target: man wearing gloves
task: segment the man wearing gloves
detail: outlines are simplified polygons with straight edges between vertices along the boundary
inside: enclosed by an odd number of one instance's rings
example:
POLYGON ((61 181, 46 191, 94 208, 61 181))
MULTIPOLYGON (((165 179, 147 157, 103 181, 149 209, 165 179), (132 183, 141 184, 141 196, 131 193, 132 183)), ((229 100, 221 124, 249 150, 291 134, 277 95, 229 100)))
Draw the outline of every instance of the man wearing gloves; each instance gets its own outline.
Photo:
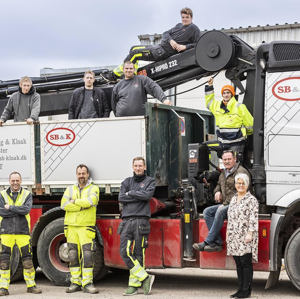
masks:
POLYGON ((69 258, 69 264, 71 275, 71 285, 65 292, 70 293, 80 291, 82 286, 83 292, 93 294, 100 292, 93 284, 93 255, 95 243, 96 231, 95 227, 96 221, 96 212, 99 199, 99 188, 92 183, 92 180, 89 176, 89 171, 86 165, 80 164, 76 170, 77 180, 76 184, 67 188, 61 201, 61 208, 66 211, 64 225, 65 223, 65 235, 67 239, 69 258))
POLYGON ((130 273, 128 288, 122 295, 127 296, 138 294, 138 288, 142 286, 144 290, 144 294, 147 295, 151 292, 152 285, 155 277, 154 275, 149 275, 145 270, 144 259, 145 261, 145 251, 148 246, 148 236, 150 232, 150 225, 149 220, 151 216, 150 206, 150 202, 155 190, 155 180, 152 178, 146 175, 146 163, 143 157, 138 157, 133 159, 133 177, 126 178, 122 183, 119 195, 119 202, 123 204, 122 217, 122 221, 118 230, 118 234, 121 234, 120 239, 120 255, 129 269, 130 273), (134 242, 133 250, 130 249, 134 242))
POLYGON ((5 122, 14 114, 14 122, 22 122, 26 121, 28 124, 32 124, 35 120, 37 122, 40 111, 40 95, 36 92, 34 87, 32 86, 32 82, 29 77, 25 76, 20 79, 19 87, 19 91, 12 94, 1 116, 0 121, 0 127, 5 122))
POLYGON ((8 290, 10 282, 10 261, 14 245, 16 244, 20 251, 22 259, 24 277, 27 287, 27 293, 39 294, 42 293, 41 289, 37 288, 35 282, 35 271, 32 259, 32 255, 30 241, 30 217, 29 213, 32 206, 32 193, 21 187, 22 179, 20 173, 14 172, 10 174, 9 179, 10 187, 6 190, 0 191, 0 207, 1 225, 0 229, 1 233, 1 242, 0 271, 0 296, 10 295, 9 294, 8 290))

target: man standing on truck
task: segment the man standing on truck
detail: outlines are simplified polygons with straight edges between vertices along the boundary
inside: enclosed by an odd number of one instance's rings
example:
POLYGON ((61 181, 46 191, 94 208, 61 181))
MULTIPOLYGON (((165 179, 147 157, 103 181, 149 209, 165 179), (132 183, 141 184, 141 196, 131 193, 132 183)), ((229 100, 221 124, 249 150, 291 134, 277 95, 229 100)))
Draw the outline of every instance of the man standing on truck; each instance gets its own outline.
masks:
POLYGON ((83 80, 86 86, 78 88, 73 92, 69 107, 69 119, 89 119, 96 118, 109 117, 110 111, 109 105, 106 98, 104 91, 99 88, 94 87, 95 77, 95 73, 92 71, 86 71, 83 80))
POLYGON ((147 94, 149 94, 156 98, 160 101, 167 105, 171 105, 171 101, 167 99, 163 91, 160 86, 147 76, 139 76, 135 75, 135 67, 133 62, 127 61, 124 64, 124 70, 125 78, 116 84, 112 92, 111 103, 112 109, 116 117, 132 116, 145 115, 145 110, 144 105, 147 101, 147 94))
POLYGON ((35 120, 37 122, 40 111, 40 95, 36 91, 32 84, 31 78, 25 76, 20 79, 19 86, 19 91, 13 93, 8 102, 1 116, 0 121, 0 127, 5 122, 14 114, 14 122, 22 122, 26 121, 28 124, 32 124, 35 120))
POLYGON ((74 185, 67 188, 61 201, 61 208, 66 211, 64 224, 65 226, 65 235, 67 239, 70 271, 71 275, 71 283, 70 287, 66 289, 67 294, 80 291, 82 287, 84 293, 94 294, 99 293, 99 289, 94 287, 93 282, 93 254, 95 250, 95 243, 96 231, 95 227, 96 221, 96 212, 99 199, 99 188, 93 184, 92 180, 89 176, 89 170, 87 166, 81 163, 76 169, 77 181, 74 185))
POLYGON ((218 152, 218 155, 227 149, 231 149, 242 156, 247 136, 253 134, 253 118, 245 105, 236 101, 234 88, 232 86, 228 85, 223 86, 221 92, 223 97, 223 101, 216 101, 213 86, 213 78, 209 78, 208 83, 205 87, 205 100, 207 108, 214 114, 216 121, 216 132, 218 141, 210 141, 206 143, 209 148, 218 152))
MULTIPOLYGON (((197 42, 200 37, 201 33, 199 29, 196 25, 192 23, 193 17, 193 13, 191 9, 186 7, 186 8, 181 9, 180 13, 182 22, 177 24, 176 26, 167 31, 163 33, 161 43, 158 45, 150 45, 144 46, 140 45, 131 47, 129 54, 124 60, 124 62, 129 61, 133 62, 138 70, 138 60, 151 61, 159 61, 167 58, 175 54, 191 49, 195 47, 197 42)), ((106 76, 108 80, 115 81, 120 78, 123 74, 123 64, 122 64, 112 72, 109 72, 106 76)))
POLYGON ((220 232, 223 225, 224 221, 227 217, 227 213, 229 206, 230 201, 234 194, 237 192, 235 188, 235 176, 240 173, 248 174, 249 178, 249 190, 252 191, 251 182, 251 177, 247 170, 243 167, 236 161, 235 152, 231 150, 225 150, 222 154, 222 160, 225 168, 222 172, 219 177, 218 183, 214 191, 215 201, 219 204, 208 207, 204 209, 203 214, 209 233, 204 242, 198 243, 193 243, 193 248, 199 251, 208 251, 206 252, 223 251, 223 241, 220 232))
POLYGON ((144 158, 140 157, 133 158, 133 177, 128 177, 122 182, 119 197, 119 202, 123 204, 122 215, 122 221, 118 229, 118 234, 121 234, 120 239, 120 254, 123 260, 129 269, 130 273, 129 281, 127 290, 122 295, 127 296, 138 294, 138 288, 142 286, 146 295, 150 294, 153 282, 156 276, 146 273, 144 264, 145 258, 145 251, 148 246, 148 236, 150 232, 150 225, 149 220, 151 216, 150 206, 150 202, 155 190, 155 180, 146 174, 146 163, 144 158), (133 244, 133 250, 130 249, 133 244))
POLYGON ((8 289, 9 287, 11 274, 10 271, 10 263, 12 252, 14 245, 17 245, 20 251, 22 259, 24 279, 26 283, 28 293, 37 294, 42 293, 41 289, 36 287, 35 278, 35 270, 32 259, 32 255, 30 237, 30 217, 29 213, 32 206, 32 193, 21 187, 22 179, 21 174, 17 172, 12 172, 9 177, 9 181, 10 187, 6 190, 0 191, 0 202, 1 230, 1 244, 0 269, 0 296, 9 295, 8 289))

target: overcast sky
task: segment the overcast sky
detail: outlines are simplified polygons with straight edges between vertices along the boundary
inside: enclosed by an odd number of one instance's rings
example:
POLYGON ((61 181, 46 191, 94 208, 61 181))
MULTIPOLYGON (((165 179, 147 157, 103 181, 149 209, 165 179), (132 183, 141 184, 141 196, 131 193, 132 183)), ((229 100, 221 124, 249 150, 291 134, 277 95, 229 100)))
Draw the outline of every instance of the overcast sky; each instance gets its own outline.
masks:
POLYGON ((43 67, 62 68, 115 65, 123 61, 131 46, 139 43, 138 35, 147 34, 162 33, 181 21, 179 11, 186 6, 191 8, 194 13, 193 22, 202 30, 235 28, 270 24, 269 25, 300 22, 300 0, 254 0, 250 1, 224 0, 207 1, 195 0, 154 0, 148 1, 136 0, 24 0, 0 0, 0 80, 16 79, 25 75, 38 77, 43 67))

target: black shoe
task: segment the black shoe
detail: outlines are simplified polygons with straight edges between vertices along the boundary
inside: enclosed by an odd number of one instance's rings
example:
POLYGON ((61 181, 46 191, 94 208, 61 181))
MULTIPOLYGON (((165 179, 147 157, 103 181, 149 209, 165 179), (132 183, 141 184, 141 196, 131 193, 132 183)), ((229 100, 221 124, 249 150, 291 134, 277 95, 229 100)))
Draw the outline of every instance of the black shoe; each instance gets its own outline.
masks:
POLYGON ((236 294, 236 298, 249 298, 251 296, 251 292, 249 288, 248 290, 242 290, 237 296, 236 294))
POLYGON ((221 251, 223 250, 223 246, 219 244, 213 243, 209 244, 211 245, 207 245, 204 247, 204 251, 209 252, 221 251))
POLYGON ((198 243, 194 243, 193 246, 194 249, 200 251, 204 251, 205 246, 209 245, 204 241, 205 242, 198 243))
POLYGON ((230 294, 230 298, 234 298, 242 292, 242 290, 238 290, 237 292, 231 295, 230 294))

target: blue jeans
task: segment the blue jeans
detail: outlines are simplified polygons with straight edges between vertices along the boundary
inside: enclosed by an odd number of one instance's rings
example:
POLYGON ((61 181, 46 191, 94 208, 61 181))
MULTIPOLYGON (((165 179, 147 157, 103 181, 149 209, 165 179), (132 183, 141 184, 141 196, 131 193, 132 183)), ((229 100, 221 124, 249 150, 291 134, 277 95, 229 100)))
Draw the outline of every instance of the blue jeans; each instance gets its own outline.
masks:
POLYGON ((209 231, 209 233, 205 241, 207 244, 216 243, 222 245, 223 243, 220 231, 223 225, 225 219, 227 219, 227 211, 230 205, 226 205, 220 204, 219 205, 215 205, 204 209, 203 214, 205 221, 209 231))

